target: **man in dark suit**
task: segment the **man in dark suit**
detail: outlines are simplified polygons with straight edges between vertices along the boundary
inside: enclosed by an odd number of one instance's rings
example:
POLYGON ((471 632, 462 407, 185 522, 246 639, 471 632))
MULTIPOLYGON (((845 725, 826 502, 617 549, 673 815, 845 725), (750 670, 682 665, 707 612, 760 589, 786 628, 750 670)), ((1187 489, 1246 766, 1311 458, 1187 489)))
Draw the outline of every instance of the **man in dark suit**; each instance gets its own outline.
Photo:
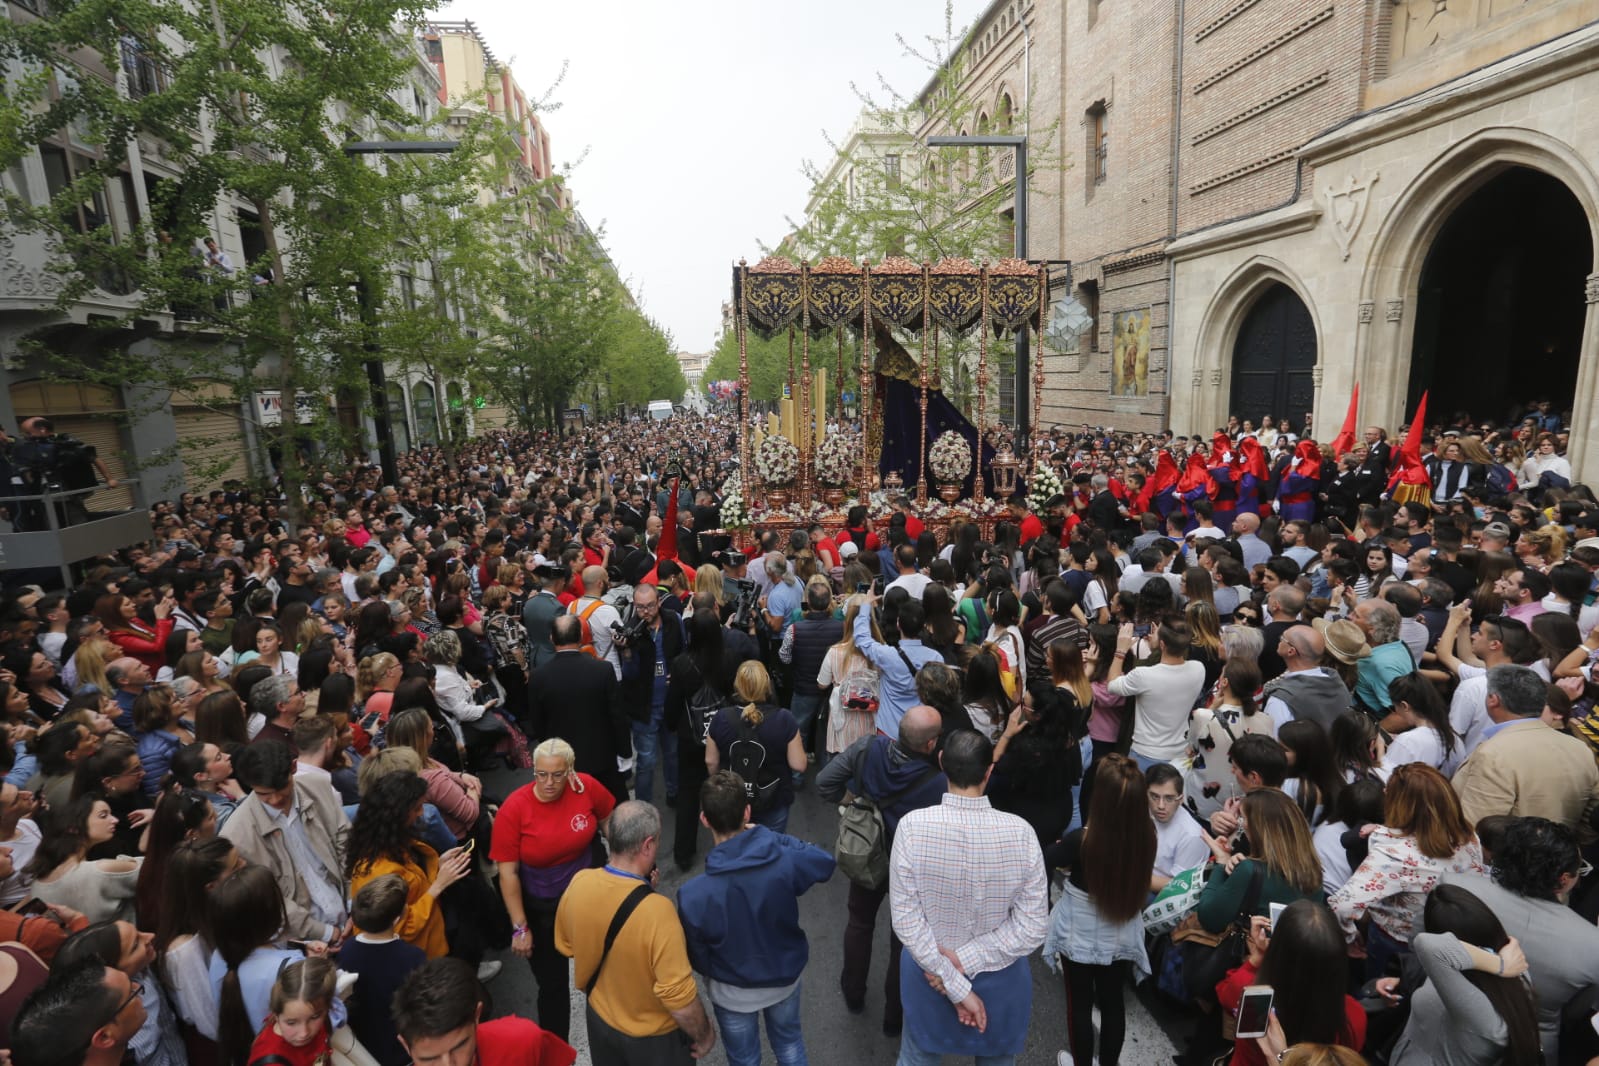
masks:
POLYGON ((1359 471, 1362 475, 1374 477, 1379 484, 1386 486, 1392 459, 1392 447, 1387 440, 1386 430, 1381 427, 1371 426, 1364 431, 1364 438, 1367 448, 1367 456, 1360 462, 1359 471))
POLYGON ((575 768, 594 777, 620 801, 628 797, 623 773, 618 767, 618 759, 630 760, 633 755, 631 723, 623 707, 620 684, 609 662, 581 652, 582 626, 576 615, 557 616, 552 626, 555 657, 532 672, 529 684, 529 718, 537 740, 559 737, 570 743, 576 755, 575 768))
POLYGON ((1087 517, 1097 528, 1107 533, 1122 527, 1125 521, 1125 507, 1109 489, 1109 480, 1106 474, 1094 474, 1090 482, 1094 493, 1087 507, 1087 517))

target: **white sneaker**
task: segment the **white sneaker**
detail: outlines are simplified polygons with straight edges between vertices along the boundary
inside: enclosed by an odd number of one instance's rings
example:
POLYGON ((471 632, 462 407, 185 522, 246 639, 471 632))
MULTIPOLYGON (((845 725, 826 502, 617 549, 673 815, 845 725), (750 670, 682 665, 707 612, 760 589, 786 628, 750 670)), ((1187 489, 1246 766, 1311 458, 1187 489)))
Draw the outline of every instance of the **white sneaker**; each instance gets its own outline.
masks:
POLYGON ((1074 1059, 1070 1052, 1066 1050, 1058 1051, 1056 1062, 1057 1066, 1074 1066, 1074 1059))
POLYGON ((496 960, 489 960, 481 963, 477 969, 476 978, 481 983, 486 983, 492 980, 501 972, 503 964, 496 960))

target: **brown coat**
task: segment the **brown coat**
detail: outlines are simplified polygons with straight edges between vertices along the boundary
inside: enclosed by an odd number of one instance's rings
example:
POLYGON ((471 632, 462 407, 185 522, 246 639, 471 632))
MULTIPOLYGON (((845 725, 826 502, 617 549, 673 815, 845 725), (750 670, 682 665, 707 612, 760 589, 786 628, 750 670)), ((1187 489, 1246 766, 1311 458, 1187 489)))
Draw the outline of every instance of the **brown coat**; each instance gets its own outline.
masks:
POLYGON ((1551 728, 1539 719, 1510 722, 1482 743, 1457 771, 1452 781, 1469 825, 1491 815, 1533 816, 1546 818, 1571 828, 1584 843, 1593 839, 1587 816, 1599 802, 1599 769, 1589 748, 1582 741, 1551 728))
MULTIPOLYGON (((250 863, 266 866, 272 871, 285 899, 287 921, 284 936, 296 939, 321 940, 327 936, 326 925, 311 915, 311 895, 296 867, 282 829, 258 797, 252 794, 243 800, 225 824, 220 834, 234 843, 241 856, 250 863)), ((312 849, 339 879, 341 897, 348 898, 348 885, 345 875, 346 844, 351 825, 329 784, 294 778, 295 795, 312 849)))

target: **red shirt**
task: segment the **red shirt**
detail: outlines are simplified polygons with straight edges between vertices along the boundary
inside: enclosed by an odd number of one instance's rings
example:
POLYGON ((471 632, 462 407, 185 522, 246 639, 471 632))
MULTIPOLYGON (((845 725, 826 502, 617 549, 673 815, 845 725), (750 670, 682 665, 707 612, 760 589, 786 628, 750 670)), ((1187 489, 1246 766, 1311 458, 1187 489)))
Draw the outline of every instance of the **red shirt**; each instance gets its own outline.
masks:
POLYGON ((1020 543, 1023 547, 1044 533, 1044 525, 1037 516, 1029 512, 1022 520, 1020 524, 1020 543))
POLYGON ((275 1018, 269 1015, 252 1044, 249 1055, 249 1063, 254 1064, 269 1056, 276 1056, 288 1061, 293 1066, 328 1066, 331 1061, 328 1022, 325 1018, 322 1028, 314 1038, 303 1047, 296 1047, 275 1032, 275 1018))
POLYGON ((610 792, 594 778, 586 774, 576 773, 584 788, 580 794, 569 785, 557 800, 547 803, 538 799, 531 784, 512 792, 494 819, 490 857, 493 862, 517 862, 533 868, 549 868, 572 862, 587 853, 601 821, 610 815, 617 803, 610 792))
POLYGON ((577 1052, 555 1034, 544 1031, 532 1021, 512 1015, 479 1024, 476 1031, 478 1066, 569 1066, 576 1061, 577 1052))
POLYGON ((596 551, 594 548, 584 545, 584 553, 585 567, 590 566, 605 566, 605 560, 602 552, 596 551))
POLYGON ((925 527, 922 521, 913 515, 906 514, 906 534, 913 543, 920 535, 924 531, 925 527))
POLYGON ((823 553, 830 553, 832 559, 841 561, 839 555, 838 546, 834 540, 825 536, 814 542, 813 549, 819 559, 823 553))
MULTIPOLYGON (((1257 970, 1246 960, 1242 965, 1230 972, 1216 987, 1218 1002, 1222 1009, 1235 1017, 1245 988, 1257 983, 1257 970)), ((1364 1043, 1367 1023, 1366 1013, 1357 1000, 1344 995, 1345 1023, 1335 1043, 1358 1051, 1364 1043)), ((1261 1052, 1255 1038, 1237 1038, 1231 1066, 1267 1066, 1266 1058, 1261 1052)))

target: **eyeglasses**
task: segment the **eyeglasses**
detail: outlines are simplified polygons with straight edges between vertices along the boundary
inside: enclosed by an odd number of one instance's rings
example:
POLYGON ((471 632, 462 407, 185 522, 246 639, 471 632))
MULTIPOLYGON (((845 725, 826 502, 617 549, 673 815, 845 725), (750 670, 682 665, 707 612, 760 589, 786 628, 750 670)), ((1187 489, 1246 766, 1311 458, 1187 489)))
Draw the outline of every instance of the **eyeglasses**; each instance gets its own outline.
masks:
POLYGON ((569 771, 564 770, 562 771, 535 771, 534 776, 536 780, 543 782, 548 782, 552 783, 564 780, 568 776, 569 771))
POLYGON ((121 1014, 133 1001, 141 996, 144 990, 144 986, 140 981, 130 981, 130 993, 103 1024, 107 1024, 121 1014))

